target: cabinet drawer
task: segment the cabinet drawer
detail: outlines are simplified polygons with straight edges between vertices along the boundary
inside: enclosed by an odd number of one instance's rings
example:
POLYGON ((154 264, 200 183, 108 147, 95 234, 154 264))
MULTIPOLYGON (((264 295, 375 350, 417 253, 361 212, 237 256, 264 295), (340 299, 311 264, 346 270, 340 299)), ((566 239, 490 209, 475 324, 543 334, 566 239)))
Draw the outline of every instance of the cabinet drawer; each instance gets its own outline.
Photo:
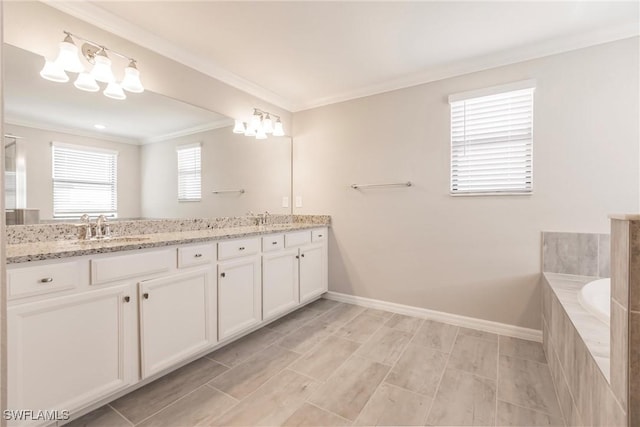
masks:
POLYGON ((149 252, 111 257, 91 260, 91 283, 92 285, 105 283, 130 278, 156 273, 166 272, 175 266, 175 256, 173 251, 168 250, 149 252))
POLYGON ((312 242, 318 242, 323 241, 327 239, 328 229, 326 228, 322 228, 324 229, 312 230, 312 242))
POLYGON ((284 235, 275 235, 271 236, 266 236, 262 237, 262 251, 265 252, 279 250, 284 248, 284 235))
POLYGON ((208 244, 206 245, 202 245, 182 247, 178 248, 178 268, 182 268, 206 264, 215 261, 215 244, 208 244))
POLYGON ((223 242, 218 244, 218 259, 221 260, 244 256, 257 254, 260 249, 260 238, 254 238, 252 239, 246 239, 223 242))
POLYGON ((302 231, 289 233, 285 234, 285 247, 293 247, 303 245, 311 242, 311 230, 302 231))
POLYGON ((50 264, 40 266, 12 269, 7 271, 8 291, 8 297, 10 298, 31 296, 75 288, 81 281, 81 274, 80 261, 69 262, 50 264))

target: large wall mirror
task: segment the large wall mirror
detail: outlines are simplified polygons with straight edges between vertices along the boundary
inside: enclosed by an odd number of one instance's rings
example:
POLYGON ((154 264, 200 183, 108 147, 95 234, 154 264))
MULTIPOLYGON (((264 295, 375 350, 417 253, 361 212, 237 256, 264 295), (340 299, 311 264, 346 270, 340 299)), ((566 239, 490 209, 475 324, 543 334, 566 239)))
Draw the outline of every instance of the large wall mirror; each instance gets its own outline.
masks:
POLYGON ((37 210, 40 222, 61 220, 76 221, 83 210, 83 202, 111 189, 104 181, 109 175, 109 169, 94 165, 93 153, 115 154, 116 218, 157 218, 239 216, 251 211, 289 214, 291 191, 291 139, 287 137, 271 137, 261 140, 232 133, 233 119, 148 91, 138 94, 128 94, 127 100, 116 100, 105 97, 101 92, 90 93, 76 89, 72 82, 57 83, 42 79, 39 74, 43 64, 43 57, 5 43, 3 51, 5 123, 5 195, 8 223, 16 223, 15 211, 29 214, 31 209, 37 210), (199 200, 179 199, 178 173, 196 174, 193 170, 178 169, 178 153, 190 154, 189 147, 200 147, 201 177, 201 196, 199 200), (70 169, 53 177, 54 158, 60 172, 65 165, 70 169), (66 165, 78 153, 75 165, 66 165), (83 150, 90 154, 82 157, 83 150))

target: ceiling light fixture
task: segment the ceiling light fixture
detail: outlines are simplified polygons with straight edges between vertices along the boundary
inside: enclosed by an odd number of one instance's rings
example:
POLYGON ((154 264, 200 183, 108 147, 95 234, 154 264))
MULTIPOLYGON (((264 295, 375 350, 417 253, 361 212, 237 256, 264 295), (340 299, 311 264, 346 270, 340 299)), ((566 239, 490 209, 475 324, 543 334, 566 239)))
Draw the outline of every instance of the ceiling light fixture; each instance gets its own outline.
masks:
POLYGON ((78 36, 67 31, 63 31, 65 38, 59 45, 59 52, 55 61, 45 60, 45 64, 40 73, 41 77, 51 81, 64 83, 69 81, 69 77, 66 72, 79 73, 74 82, 74 86, 82 91, 95 92, 100 90, 98 83, 106 83, 106 87, 103 91, 104 95, 110 98, 120 100, 126 99, 125 91, 132 93, 140 93, 144 91, 135 59, 131 58, 85 38, 78 36), (114 55, 128 60, 128 65, 124 70, 124 79, 118 84, 112 70, 112 60, 108 57, 107 52, 114 55), (93 66, 90 72, 86 72, 80 60, 79 52, 93 66), (80 51, 74 42, 73 38, 84 42, 80 51))
POLYGON ((266 139, 269 134, 276 136, 284 136, 283 124, 282 124, 280 116, 274 114, 254 107, 254 111, 249 122, 247 123, 236 119, 234 124, 233 133, 239 134, 243 134, 246 136, 253 136, 257 139, 266 139), (276 122, 273 122, 272 117, 276 118, 276 122))

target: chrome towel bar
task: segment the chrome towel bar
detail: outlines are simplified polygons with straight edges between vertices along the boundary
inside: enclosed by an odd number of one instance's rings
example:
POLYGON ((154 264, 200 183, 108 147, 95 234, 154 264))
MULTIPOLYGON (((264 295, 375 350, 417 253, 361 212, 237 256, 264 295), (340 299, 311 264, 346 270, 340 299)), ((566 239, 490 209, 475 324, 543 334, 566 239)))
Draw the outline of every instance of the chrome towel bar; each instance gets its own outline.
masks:
POLYGON ((245 190, 243 189, 238 189, 234 190, 216 190, 212 191, 213 194, 230 193, 241 193, 241 194, 245 193, 245 190))
POLYGON ((351 188, 355 189, 364 188, 383 187, 398 186, 409 187, 413 184, 409 181, 406 182, 396 183, 373 184, 353 184, 352 183, 351 188))

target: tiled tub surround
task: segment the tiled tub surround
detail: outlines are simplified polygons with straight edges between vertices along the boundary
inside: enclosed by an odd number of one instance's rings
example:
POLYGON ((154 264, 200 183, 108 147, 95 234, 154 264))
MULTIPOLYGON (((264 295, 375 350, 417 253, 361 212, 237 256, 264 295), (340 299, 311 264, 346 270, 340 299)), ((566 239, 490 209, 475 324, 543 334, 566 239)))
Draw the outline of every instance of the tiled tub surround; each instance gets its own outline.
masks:
POLYGON ((140 237, 140 241, 106 240, 79 240, 75 235, 77 224, 45 224, 41 225, 8 227, 7 264, 70 257, 167 246, 245 237, 307 229, 330 225, 330 216, 310 216, 281 216, 276 218, 276 222, 271 221, 266 225, 256 226, 254 218, 248 217, 181 220, 149 220, 112 222, 112 235, 117 236, 140 237), (284 217, 288 222, 280 221, 280 217, 284 217))
POLYGON ((546 272, 586 276, 610 277, 610 234, 550 232, 543 232, 543 266, 542 271, 546 272))

